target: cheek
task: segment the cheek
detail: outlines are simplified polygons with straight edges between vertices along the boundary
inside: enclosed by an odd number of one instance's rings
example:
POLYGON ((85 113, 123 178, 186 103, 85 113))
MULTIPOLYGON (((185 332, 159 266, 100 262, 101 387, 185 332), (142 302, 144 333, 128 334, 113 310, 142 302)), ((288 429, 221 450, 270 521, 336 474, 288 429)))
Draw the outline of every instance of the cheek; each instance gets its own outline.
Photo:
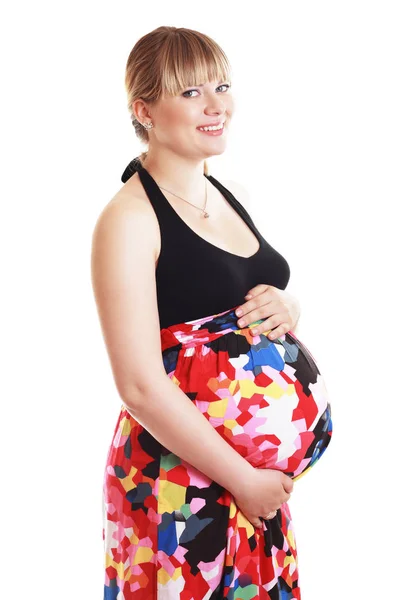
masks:
POLYGON ((235 104, 234 100, 232 96, 228 96, 226 99, 225 105, 226 109, 230 114, 232 117, 232 115, 235 111, 235 104))
POLYGON ((190 105, 185 105, 178 113, 174 115, 175 121, 180 128, 182 132, 187 134, 188 130, 193 129, 193 130, 204 120, 204 116, 199 108, 195 106, 195 102, 190 105))
POLYGON ((199 111, 193 106, 182 106, 178 109, 165 111, 162 116, 162 127, 163 133, 171 138, 178 139, 182 137, 183 139, 187 138, 188 132, 191 129, 195 130, 197 124, 201 122, 201 113, 199 116, 199 111))
POLYGON ((160 123, 163 129, 167 130, 171 130, 175 129, 180 120, 179 114, 177 111, 173 110, 165 110, 162 115, 162 120, 160 123))

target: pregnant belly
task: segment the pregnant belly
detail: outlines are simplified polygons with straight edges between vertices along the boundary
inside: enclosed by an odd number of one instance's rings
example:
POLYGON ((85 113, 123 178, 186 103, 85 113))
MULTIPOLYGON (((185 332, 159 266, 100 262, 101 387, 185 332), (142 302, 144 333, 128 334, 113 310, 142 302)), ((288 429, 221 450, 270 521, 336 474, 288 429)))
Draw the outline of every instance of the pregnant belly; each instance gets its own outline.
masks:
POLYGON ((195 337, 181 337, 178 345, 163 352, 164 362, 168 375, 187 395, 222 437, 255 467, 279 469, 296 480, 306 472, 321 456, 330 442, 332 430, 331 409, 325 383, 314 359, 307 347, 290 331, 274 341, 268 340, 267 333, 253 337, 246 327, 218 335, 199 335, 198 331, 195 337))

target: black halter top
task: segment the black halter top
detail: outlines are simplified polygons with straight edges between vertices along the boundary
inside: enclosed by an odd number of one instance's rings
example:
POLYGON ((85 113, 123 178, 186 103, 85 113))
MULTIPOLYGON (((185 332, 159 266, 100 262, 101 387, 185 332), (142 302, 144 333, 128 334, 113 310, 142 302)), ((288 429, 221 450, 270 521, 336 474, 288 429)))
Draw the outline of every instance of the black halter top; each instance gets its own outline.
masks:
POLYGON ((136 170, 158 219, 161 237, 161 249, 156 270, 157 295, 160 329, 223 312, 245 302, 245 296, 251 288, 260 283, 272 285, 280 289, 286 289, 290 276, 290 269, 287 260, 267 242, 259 232, 249 214, 228 189, 210 175, 204 175, 222 194, 253 232, 259 241, 259 249, 249 257, 240 256, 220 248, 205 240, 191 229, 172 207, 153 178, 138 159, 134 159, 125 170, 121 178, 125 182, 136 170))

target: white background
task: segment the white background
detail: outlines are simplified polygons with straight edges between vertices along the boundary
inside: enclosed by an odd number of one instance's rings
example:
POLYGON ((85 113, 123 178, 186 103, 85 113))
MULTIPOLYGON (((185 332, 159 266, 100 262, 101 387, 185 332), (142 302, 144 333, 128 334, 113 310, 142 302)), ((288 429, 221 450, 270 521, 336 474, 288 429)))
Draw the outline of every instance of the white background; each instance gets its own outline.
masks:
POLYGON ((292 271, 288 289, 298 296, 303 308, 298 335, 316 357, 331 394, 334 423, 333 441, 318 465, 296 484, 290 503, 297 539, 303 600, 400 598, 397 582, 398 508, 399 367, 398 226, 400 137, 399 34, 398 2, 317 1, 192 3, 175 1, 146 3, 82 1, 76 2, 17 2, 8 6, 1 19, 1 234, 2 289, 1 464, 1 592, 3 598, 53 600, 102 599, 103 567, 101 493, 104 464, 121 403, 116 390, 100 330, 90 279, 91 234, 99 212, 123 184, 119 179, 127 163, 142 150, 129 120, 124 85, 124 71, 128 54, 139 37, 161 25, 185 26, 209 34, 223 47, 232 65, 236 110, 225 154, 209 160, 210 172, 218 179, 235 179, 251 192, 251 214, 268 241, 287 258, 292 271))

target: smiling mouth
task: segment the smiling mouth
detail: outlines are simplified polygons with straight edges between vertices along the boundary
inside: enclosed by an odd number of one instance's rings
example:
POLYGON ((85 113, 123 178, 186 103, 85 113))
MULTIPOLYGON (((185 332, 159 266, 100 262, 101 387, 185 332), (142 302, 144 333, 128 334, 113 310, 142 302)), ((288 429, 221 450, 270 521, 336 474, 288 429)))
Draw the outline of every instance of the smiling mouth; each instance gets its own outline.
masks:
POLYGON ((222 131, 225 127, 225 122, 224 122, 215 128, 217 126, 210 126, 210 128, 205 127, 205 128, 200 126, 200 127, 195 128, 198 129, 200 131, 208 133, 211 132, 215 132, 222 131))

